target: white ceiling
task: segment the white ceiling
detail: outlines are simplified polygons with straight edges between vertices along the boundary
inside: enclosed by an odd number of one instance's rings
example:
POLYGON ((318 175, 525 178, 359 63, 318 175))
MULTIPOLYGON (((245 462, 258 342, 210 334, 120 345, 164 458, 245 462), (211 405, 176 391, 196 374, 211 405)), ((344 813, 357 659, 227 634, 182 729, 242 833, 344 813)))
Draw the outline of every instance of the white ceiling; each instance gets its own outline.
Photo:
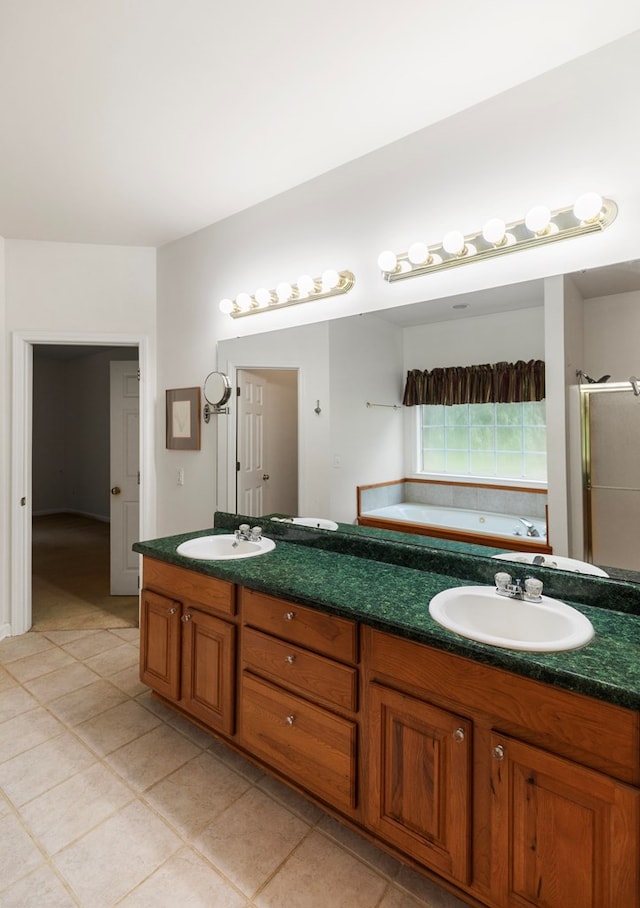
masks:
POLYGON ((625 0, 539 0, 529 5, 510 0, 439 2, 435 0, 322 0, 117 0, 0 0, 0 235, 11 238, 158 246, 190 233, 479 102, 640 28, 640 4, 625 0))

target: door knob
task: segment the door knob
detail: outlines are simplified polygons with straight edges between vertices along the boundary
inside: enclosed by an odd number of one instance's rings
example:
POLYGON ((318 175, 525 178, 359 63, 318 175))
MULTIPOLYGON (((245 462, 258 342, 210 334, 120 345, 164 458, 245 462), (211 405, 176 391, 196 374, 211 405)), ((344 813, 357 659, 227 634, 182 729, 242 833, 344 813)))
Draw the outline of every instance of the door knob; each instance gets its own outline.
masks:
POLYGON ((115 496, 120 494, 122 492, 121 491, 120 487, 116 486, 115 486, 111 488, 111 494, 115 496))
POLYGON ((268 473, 264 473, 262 477, 263 481, 265 481, 269 479, 270 477, 268 473))

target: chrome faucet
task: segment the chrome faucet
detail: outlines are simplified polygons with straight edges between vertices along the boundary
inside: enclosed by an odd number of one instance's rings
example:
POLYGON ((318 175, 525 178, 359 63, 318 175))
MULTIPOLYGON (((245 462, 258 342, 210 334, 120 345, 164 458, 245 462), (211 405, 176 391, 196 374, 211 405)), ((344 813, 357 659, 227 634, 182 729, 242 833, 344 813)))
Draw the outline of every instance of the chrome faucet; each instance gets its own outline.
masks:
POLYGON ((256 542, 261 540, 262 536, 262 529, 259 525, 252 528, 247 524, 243 524, 234 532, 235 540, 232 545, 233 547, 237 547, 240 540, 256 542))
POLYGON ((533 602, 538 602, 542 601, 543 582, 536 578, 530 577, 523 579, 512 579, 511 575, 505 572, 498 572, 494 578, 497 594, 503 596, 510 598, 533 602))
POLYGON ((519 518, 519 522, 523 524, 526 529, 526 535, 530 537, 539 537, 540 533, 533 523, 523 518, 519 518))

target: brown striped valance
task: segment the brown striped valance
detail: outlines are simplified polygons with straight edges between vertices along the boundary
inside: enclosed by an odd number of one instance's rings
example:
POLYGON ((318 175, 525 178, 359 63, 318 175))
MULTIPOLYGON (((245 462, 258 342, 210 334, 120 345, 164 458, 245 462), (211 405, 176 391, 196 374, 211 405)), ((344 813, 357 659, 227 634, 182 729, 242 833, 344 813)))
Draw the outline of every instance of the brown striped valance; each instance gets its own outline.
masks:
POLYGON ((414 369, 408 371, 403 400, 405 406, 432 404, 448 405, 478 403, 509 403, 544 400, 545 394, 545 363, 539 359, 526 362, 486 364, 461 367, 436 368, 430 371, 414 369))

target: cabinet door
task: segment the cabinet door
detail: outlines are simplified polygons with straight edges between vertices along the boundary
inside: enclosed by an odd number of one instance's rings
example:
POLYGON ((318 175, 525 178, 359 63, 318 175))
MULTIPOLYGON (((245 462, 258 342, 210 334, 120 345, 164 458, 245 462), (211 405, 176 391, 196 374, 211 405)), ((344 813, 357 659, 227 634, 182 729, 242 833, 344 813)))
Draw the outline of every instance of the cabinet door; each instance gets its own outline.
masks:
POLYGON ((178 700, 180 696, 180 603, 159 594, 143 589, 141 595, 140 624, 140 677, 143 682, 162 695, 173 700, 178 700))
POLYGON ((182 707, 206 724, 229 735, 233 734, 235 722, 235 626, 225 621, 187 606, 183 606, 182 622, 183 626, 182 707))
POLYGON ((637 833, 640 823, 640 792, 597 772, 502 735, 493 734, 491 738, 492 754, 492 866, 493 888, 498 904, 515 908, 637 908, 640 902, 639 857, 637 851, 637 833))
POLYGON ((422 863, 461 882, 469 880, 471 725, 469 721, 420 700, 373 683, 369 698, 370 734, 370 775, 369 824, 383 837, 422 863))

